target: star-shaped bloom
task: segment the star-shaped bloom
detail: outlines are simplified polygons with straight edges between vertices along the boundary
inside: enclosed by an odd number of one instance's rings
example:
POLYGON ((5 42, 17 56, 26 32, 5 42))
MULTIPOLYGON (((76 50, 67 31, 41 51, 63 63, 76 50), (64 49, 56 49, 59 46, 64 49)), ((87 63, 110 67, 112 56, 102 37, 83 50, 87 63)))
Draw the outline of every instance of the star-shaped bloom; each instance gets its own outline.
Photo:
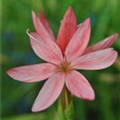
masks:
POLYGON ((66 86, 69 91, 74 95, 82 99, 92 100, 96 97, 94 91, 89 83, 85 77, 79 72, 76 70, 97 70, 109 67, 111 65, 114 63, 117 57, 117 53, 113 48, 109 48, 115 41, 118 36, 118 34, 117 33, 109 37, 94 45, 90 46, 87 47, 90 37, 91 27, 90 18, 86 19, 78 28, 77 23, 77 21, 73 11, 71 7, 69 7, 62 21, 61 20, 61 24, 56 41, 48 22, 43 13, 40 14, 40 18, 37 17, 33 11, 32 13, 32 17, 36 32, 30 32, 32 33, 27 32, 30 39, 30 42, 33 49, 37 56, 41 58, 47 62, 45 63, 37 64, 33 65, 29 65, 21 67, 14 68, 7 71, 8 75, 12 77, 13 79, 18 80, 24 82, 36 82, 44 80, 48 78, 48 80, 46 81, 36 99, 32 108, 32 111, 36 112, 37 111, 41 111, 47 108, 53 104, 57 99, 61 92, 64 86, 66 86))

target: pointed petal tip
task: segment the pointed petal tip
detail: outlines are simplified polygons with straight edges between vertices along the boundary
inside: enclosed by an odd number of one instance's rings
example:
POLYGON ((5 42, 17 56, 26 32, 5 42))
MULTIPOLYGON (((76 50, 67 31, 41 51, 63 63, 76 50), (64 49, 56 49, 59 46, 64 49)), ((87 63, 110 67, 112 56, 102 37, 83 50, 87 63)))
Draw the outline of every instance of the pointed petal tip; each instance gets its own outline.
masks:
MULTIPOLYGON (((83 100, 89 100, 89 101, 92 101, 95 100, 95 95, 93 91, 93 95, 90 96, 89 97, 85 97, 85 98, 83 97, 84 98, 78 97, 79 98, 83 100)), ((77 97, 77 96, 76 96, 77 97)))
POLYGON ((120 36, 118 35, 120 34, 116 33, 113 35, 115 38, 116 39, 120 36))
POLYGON ((93 90, 93 95, 89 98, 87 99, 90 100, 92 100, 90 101, 95 100, 95 94, 93 90))
POLYGON ((35 12, 33 11, 30 12, 32 13, 30 14, 35 15, 35 12))
POLYGON ((40 11, 40 15, 44 15, 44 13, 43 9, 41 10, 40 11))
POLYGON ((26 29, 26 32, 28 36, 32 38, 31 34, 29 32, 31 31, 28 29, 26 29))
POLYGON ((37 25, 38 18, 37 17, 36 13, 33 11, 31 11, 33 23, 37 25))
POLYGON ((72 7, 70 6, 69 5, 68 10, 73 11, 72 7))
POLYGON ((91 28, 91 18, 89 17, 86 19, 85 20, 81 25, 82 26, 86 25, 84 26, 91 28))
POLYGON ((34 11, 31 11, 32 18, 34 18, 36 15, 34 11))
POLYGON ((91 95, 81 99, 87 100, 90 100, 91 101, 95 100, 95 93, 93 89, 92 88, 91 95))
POLYGON ((6 74, 11 77, 11 78, 15 80, 13 73, 14 72, 14 68, 11 69, 6 71, 6 74))
POLYGON ((37 108, 33 106, 31 110, 33 112, 39 112, 43 110, 44 109, 37 109, 37 108))
POLYGON ((31 34, 30 30, 28 29, 26 29, 26 32, 28 36, 34 39, 35 39, 31 34))
POLYGON ((11 77, 12 77, 12 71, 14 71, 14 68, 10 69, 5 72, 11 77))
POLYGON ((26 33, 28 34, 30 30, 28 29, 26 29, 26 33))
POLYGON ((27 29, 26 32, 29 37, 30 38, 32 39, 30 40, 34 40, 39 43, 40 41, 31 34, 29 29, 27 29))
POLYGON ((43 10, 41 10, 39 15, 40 17, 40 18, 44 16, 44 14, 43 10))
POLYGON ((112 40, 116 40, 118 38, 119 34, 117 33, 115 33, 112 35, 108 37, 112 39, 112 40))
POLYGON ((34 108, 32 108, 31 111, 34 112, 40 112, 40 111, 34 108))
POLYGON ((74 14, 74 12, 71 6, 69 6, 66 12, 67 13, 72 14, 70 13, 74 14))
POLYGON ((34 112, 39 112, 37 111, 36 110, 32 108, 31 111, 34 112))
POLYGON ((91 22, 91 18, 89 17, 85 20, 85 24, 86 23, 90 24, 91 22))
POLYGON ((91 101, 95 100, 95 97, 91 97, 89 98, 84 98, 82 99, 87 100, 91 101))
MULTIPOLYGON (((113 48, 108 48, 108 50, 111 50, 111 54, 113 54, 114 59, 115 61, 116 60, 118 56, 118 52, 113 48)), ((112 62, 114 63, 116 61, 112 62)))
POLYGON ((37 109, 39 108, 33 106, 31 110, 33 112, 41 112, 45 110, 46 109, 48 108, 37 109))
POLYGON ((116 52, 113 48, 114 56, 113 55, 114 59, 113 62, 114 64, 118 56, 117 50, 116 52))
POLYGON ((85 100, 90 100, 91 101, 95 100, 95 97, 92 97, 85 100))
POLYGON ((8 70, 7 69, 6 74, 10 76, 10 70, 8 70))
POLYGON ((89 17, 85 20, 89 20, 90 22, 91 18, 89 17))

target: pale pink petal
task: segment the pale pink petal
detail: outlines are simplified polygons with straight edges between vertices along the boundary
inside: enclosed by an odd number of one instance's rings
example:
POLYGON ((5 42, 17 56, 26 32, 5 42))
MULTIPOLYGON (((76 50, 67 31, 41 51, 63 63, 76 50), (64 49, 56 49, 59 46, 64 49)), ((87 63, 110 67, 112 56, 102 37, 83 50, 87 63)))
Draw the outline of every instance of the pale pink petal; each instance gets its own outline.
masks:
POLYGON ((39 35, 43 41, 44 40, 47 41, 47 39, 53 40, 53 38, 48 32, 43 25, 40 20, 39 20, 34 12, 32 12, 32 17, 35 29, 36 29, 37 33, 39 33, 39 35))
POLYGON ((117 33, 113 35, 112 35, 109 37, 91 46, 90 46, 87 48, 86 49, 84 53, 85 54, 96 51, 108 48, 113 44, 118 37, 118 33, 117 33))
POLYGON ((40 21, 37 17, 35 13, 32 11, 32 20, 35 28, 38 33, 40 32, 40 28, 39 30, 40 26, 39 23, 40 21))
POLYGON ((47 61, 51 63, 58 64, 62 61, 63 58, 62 53, 60 49, 55 42, 48 39, 47 42, 46 42, 41 39, 40 39, 39 35, 38 35, 35 33, 31 33, 31 34, 27 32, 27 35, 28 33, 30 39, 31 45, 36 54, 41 58, 46 61, 47 61))
POLYGON ((43 25, 48 32, 51 36, 53 39, 54 41, 55 39, 55 37, 50 27, 49 23, 47 19, 41 10, 40 15, 40 20, 43 25))
POLYGON ((67 61, 71 61, 73 60, 81 55, 82 55, 82 54, 84 51, 85 50, 90 38, 91 25, 90 24, 90 18, 88 18, 88 19, 84 21, 74 34, 67 47, 66 48, 65 54, 67 59, 69 60, 67 61))
POLYGON ((73 61, 72 64, 73 68, 76 69, 92 70, 103 69, 108 67, 114 63, 117 57, 117 52, 111 48, 107 48, 109 49, 106 49, 90 53, 84 55, 73 61))
POLYGON ((19 67, 13 68, 7 71, 7 74, 14 79, 17 80, 24 82, 34 82, 43 80, 51 76, 55 71, 56 67, 54 65, 47 63, 44 63, 40 64, 30 65, 19 67))
POLYGON ((64 52, 67 45, 73 35, 77 28, 77 21, 73 11, 71 7, 69 7, 61 23, 61 24, 57 38, 57 43, 60 47, 63 52, 64 52))
POLYGON ((66 75, 66 82, 65 80, 66 84, 66 85, 69 91, 74 95, 80 98, 89 100, 93 100, 95 97, 94 91, 89 83, 84 76, 80 73, 76 71, 71 71, 70 73, 66 75))
POLYGON ((38 95, 36 100, 35 101, 35 102, 32 108, 32 111, 35 112, 44 110, 53 104, 56 100, 60 94, 63 88, 64 84, 65 77, 64 73, 56 73, 54 76, 50 77, 44 85, 42 89, 38 95))

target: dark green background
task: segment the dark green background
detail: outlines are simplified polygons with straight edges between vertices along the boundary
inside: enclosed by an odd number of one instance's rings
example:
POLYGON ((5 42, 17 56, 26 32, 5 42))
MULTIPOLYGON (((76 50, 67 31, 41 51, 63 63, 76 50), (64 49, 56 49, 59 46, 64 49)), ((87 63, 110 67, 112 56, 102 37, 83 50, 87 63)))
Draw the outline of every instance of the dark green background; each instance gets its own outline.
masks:
MULTIPOLYGON (((90 16, 92 21, 92 32, 91 43, 95 43, 108 36, 116 32, 120 33, 120 0, 2 0, 2 15, 1 44, 1 55, 0 62, 2 69, 1 75, 2 79, 1 85, 2 91, 1 100, 2 120, 59 120, 57 116, 57 102, 45 111, 41 112, 35 114, 30 111, 32 105, 36 97, 44 82, 34 83, 23 83, 15 81, 8 76, 5 71, 13 67, 31 64, 38 63, 42 61, 35 55, 30 46, 28 37, 26 33, 26 29, 29 28, 32 32, 34 30, 31 18, 31 10, 35 11, 39 15, 39 10, 43 10, 49 21, 54 32, 56 36, 59 28, 60 22, 66 10, 70 6, 72 6, 77 18, 79 24, 88 17, 90 16)), ((93 87, 96 93, 96 99, 93 101, 85 101, 74 97, 75 113, 75 120, 120 120, 120 59, 118 56, 116 63, 110 67, 106 69, 97 71, 81 71, 86 77, 89 81, 93 87)), ((113 47, 118 51, 120 51, 120 38, 114 43, 113 47)))

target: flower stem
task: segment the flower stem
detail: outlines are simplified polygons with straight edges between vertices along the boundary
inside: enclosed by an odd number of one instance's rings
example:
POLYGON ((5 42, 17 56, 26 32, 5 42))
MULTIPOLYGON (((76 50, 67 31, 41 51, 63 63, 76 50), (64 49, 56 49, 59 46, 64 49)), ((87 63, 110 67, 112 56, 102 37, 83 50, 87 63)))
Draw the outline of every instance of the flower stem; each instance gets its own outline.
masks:
POLYGON ((61 96, 58 103, 58 112, 60 120, 73 120, 73 104, 72 97, 70 93, 66 87, 64 87, 62 91, 61 96))

